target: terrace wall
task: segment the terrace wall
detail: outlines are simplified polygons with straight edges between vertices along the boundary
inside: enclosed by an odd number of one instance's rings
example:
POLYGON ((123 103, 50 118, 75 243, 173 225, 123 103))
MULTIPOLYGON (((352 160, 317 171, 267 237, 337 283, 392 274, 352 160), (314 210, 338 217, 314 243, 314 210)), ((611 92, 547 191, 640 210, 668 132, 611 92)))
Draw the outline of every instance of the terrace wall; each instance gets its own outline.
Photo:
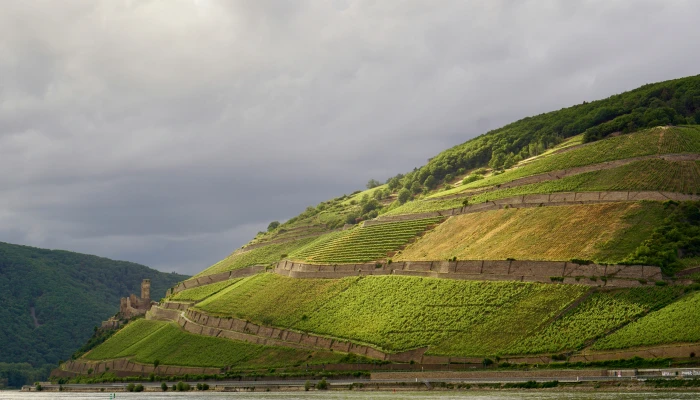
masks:
POLYGON ((552 171, 545 173, 524 177, 500 184, 498 187, 492 186, 472 190, 454 194, 426 199, 429 201, 444 200, 471 196, 486 192, 532 184, 540 183, 589 172, 611 169, 639 161, 654 159, 660 159, 668 161, 691 161, 700 160, 700 154, 668 154, 664 155, 657 155, 643 156, 588 165, 584 166, 561 170, 552 171))
POLYGON ((54 374, 52 371, 52 376, 66 375, 57 372, 62 371, 75 375, 88 375, 88 371, 92 368, 92 375, 98 375, 108 371, 119 377, 134 376, 141 376, 145 377, 152 373, 163 376, 185 375, 218 374, 221 372, 221 368, 185 367, 180 366, 160 365, 156 368, 151 364, 141 364, 124 358, 104 361, 70 360, 62 364, 60 369, 54 374))
POLYGON ((383 215, 372 221, 366 221, 364 225, 372 225, 391 222, 440 217, 445 217, 508 208, 524 208, 569 205, 577 205, 648 200, 649 201, 664 201, 668 200, 681 201, 689 201, 700 200, 700 195, 695 195, 671 192, 651 191, 617 191, 615 192, 565 192, 546 194, 535 194, 515 196, 462 207, 421 213, 394 215, 383 215))
POLYGON ((662 279, 660 267, 650 266, 600 265, 595 264, 581 265, 570 262, 513 260, 471 260, 449 261, 411 261, 387 263, 379 263, 321 265, 282 260, 276 266, 275 273, 294 278, 308 278, 337 279, 350 276, 381 275, 396 275, 430 277, 448 279, 502 281, 515 281, 549 283, 581 284, 590 286, 619 287, 630 287, 643 285, 640 280, 651 284, 662 279))
POLYGON ((597 351, 585 350, 580 353, 569 358, 569 362, 605 361, 607 360, 628 359, 633 357, 652 358, 691 358, 691 353, 700 354, 700 343, 681 343, 677 344, 670 344, 641 348, 606 351, 597 351))
POLYGON ((189 279, 179 283, 177 286, 167 291, 166 296, 170 296, 173 294, 180 292, 184 290, 232 279, 249 276, 265 271, 266 266, 262 265, 255 265, 247 267, 199 277, 189 279))

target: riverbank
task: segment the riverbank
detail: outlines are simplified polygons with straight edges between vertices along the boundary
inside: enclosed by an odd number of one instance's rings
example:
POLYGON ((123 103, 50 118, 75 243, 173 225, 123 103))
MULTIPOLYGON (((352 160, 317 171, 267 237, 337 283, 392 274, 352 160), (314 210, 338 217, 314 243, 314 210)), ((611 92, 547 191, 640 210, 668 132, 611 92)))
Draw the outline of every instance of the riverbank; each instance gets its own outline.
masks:
POLYGON ((21 391, 28 392, 105 392, 110 393, 139 391, 150 392, 196 391, 204 393, 209 392, 291 392, 314 391, 376 391, 407 392, 444 391, 448 392, 499 391, 529 391, 536 390, 553 391, 628 392, 663 391, 700 392, 700 380, 693 374, 677 375, 668 371, 665 377, 645 378, 641 376, 630 376, 630 371, 617 371, 619 376, 597 376, 593 370, 586 374, 580 374, 586 371, 573 371, 580 375, 566 374, 554 380, 549 377, 522 377, 505 375, 486 377, 479 377, 473 374, 466 376, 438 377, 428 372, 421 376, 409 376, 405 373, 389 376, 385 373, 372 379, 291 380, 277 381, 271 380, 200 382, 158 382, 83 384, 52 384, 48 382, 33 386, 25 386, 21 391))

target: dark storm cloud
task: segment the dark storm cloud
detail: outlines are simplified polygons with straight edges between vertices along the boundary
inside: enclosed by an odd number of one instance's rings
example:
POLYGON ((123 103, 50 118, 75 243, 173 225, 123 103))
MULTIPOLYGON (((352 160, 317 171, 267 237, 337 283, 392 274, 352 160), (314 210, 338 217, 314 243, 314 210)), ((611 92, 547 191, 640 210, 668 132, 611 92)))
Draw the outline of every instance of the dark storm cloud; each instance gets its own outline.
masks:
POLYGON ((381 179, 419 166, 443 149, 517 119, 617 93, 650 82, 697 74, 700 57, 693 48, 700 35, 696 20, 700 4, 693 1, 578 2, 558 1, 205 1, 16 1, 3 1, 0 16, 0 200, 0 240, 43 247, 62 248, 144 263, 161 269, 194 273, 232 252, 273 220, 292 217, 309 205, 361 188, 369 178, 381 179))

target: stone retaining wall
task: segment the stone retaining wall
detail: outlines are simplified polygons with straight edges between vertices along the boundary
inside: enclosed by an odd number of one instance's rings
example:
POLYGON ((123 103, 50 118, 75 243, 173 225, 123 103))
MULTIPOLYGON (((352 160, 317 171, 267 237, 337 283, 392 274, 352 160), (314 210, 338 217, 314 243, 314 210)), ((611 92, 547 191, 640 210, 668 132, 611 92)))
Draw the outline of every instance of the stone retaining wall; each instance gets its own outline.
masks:
POLYGON ((176 309, 172 309, 164 308, 157 306, 153 306, 146 314, 145 318, 149 320, 160 320, 177 321, 178 318, 181 311, 176 309))
POLYGON ((676 273, 675 275, 681 277, 689 276, 695 274, 700 274, 700 267, 693 267, 695 268, 690 268, 676 273))
POLYGON ((266 266, 262 265, 255 265, 247 267, 199 277, 193 278, 180 282, 177 286, 172 289, 170 289, 166 292, 166 296, 170 296, 173 294, 180 292, 184 290, 232 279, 249 276, 265 271, 266 266))
POLYGON ((584 173, 611 169, 639 161, 653 159, 659 159, 669 161, 693 161, 700 160, 700 154, 668 154, 664 155, 657 155, 643 156, 588 165, 569 169, 552 171, 545 173, 524 177, 500 184, 498 187, 494 186, 484 187, 451 195, 429 198, 425 200, 429 201, 444 200, 472 196, 478 194, 497 190, 550 181, 584 173))
POLYGON ((410 214, 390 215, 383 215, 372 221, 367 221, 371 224, 439 217, 444 217, 509 208, 526 208, 548 206, 577 205, 648 200, 649 201, 664 201, 668 200, 685 201, 700 200, 700 195, 694 195, 672 192, 650 191, 618 191, 616 192, 563 192, 547 194, 535 194, 515 196, 462 207, 430 212, 410 214))
POLYGON ((372 372, 370 376, 370 380, 398 379, 411 380, 416 379, 425 380, 462 379, 468 380, 477 379, 493 379, 495 380, 513 378, 525 378, 548 379, 554 380, 563 378, 592 377, 607 376, 607 370, 528 370, 526 371, 447 371, 425 372, 372 372))
POLYGON ((309 264, 283 260, 275 267, 275 273, 294 278, 308 278, 337 279, 349 276, 384 275, 399 275, 429 277, 447 279, 506 281, 577 284, 606 287, 631 287, 644 285, 639 280, 646 280, 649 285, 662 278, 660 267, 650 266, 600 265, 595 264, 581 265, 570 262, 545 261, 503 260, 428 261, 413 261, 384 263, 377 267, 377 263, 324 265, 309 264))
MULTIPOLYGON (((483 359, 479 357, 454 357, 426 355, 427 347, 394 354, 383 352, 375 348, 356 344, 343 340, 272 327, 266 327, 235 318, 223 318, 212 316, 198 310, 189 309, 185 312, 178 312, 176 321, 183 330, 194 334, 238 340, 260 345, 289 347, 300 349, 317 349, 330 350, 361 355, 371 358, 393 362, 408 363, 412 361, 425 365, 450 364, 479 364, 483 359)), ((689 358, 691 353, 700 354, 700 342, 689 344, 665 345, 646 348, 601 352, 585 351, 569 358, 569 362, 579 362, 600 361, 635 357, 652 358, 689 358)), ((503 356, 501 361, 511 363, 546 364, 552 361, 549 355, 532 355, 530 356, 503 356)))
POLYGON ((167 309, 184 311, 188 309, 190 307, 195 304, 195 303, 191 301, 183 302, 170 301, 166 301, 161 304, 161 307, 167 309))
POLYGON ((690 358, 692 353, 700 356, 700 343, 683 343, 681 344, 673 344, 642 348, 607 351, 600 351, 586 350, 569 358, 569 362, 605 361, 605 360, 628 359, 636 356, 644 358, 690 358))
POLYGON ((235 340, 239 340, 262 345, 291 347, 305 349, 317 349, 330 350, 361 355, 370 358, 398 362, 421 361, 425 348, 392 354, 384 352, 373 347, 356 344, 345 340, 310 334, 280 328, 263 326, 235 318, 223 318, 212 316, 198 310, 189 309, 178 317, 178 324, 185 330, 196 334, 219 337, 224 337, 235 340))
POLYGON ((87 376, 89 370, 92 369, 92 375, 98 375, 107 372, 113 373, 119 377, 132 376, 147 376, 152 373, 163 376, 210 374, 219 374, 222 370, 218 368, 188 367, 178 366, 160 365, 156 368, 151 364, 144 364, 136 363, 128 359, 123 358, 105 361, 69 360, 62 365, 60 370, 77 375, 87 376))

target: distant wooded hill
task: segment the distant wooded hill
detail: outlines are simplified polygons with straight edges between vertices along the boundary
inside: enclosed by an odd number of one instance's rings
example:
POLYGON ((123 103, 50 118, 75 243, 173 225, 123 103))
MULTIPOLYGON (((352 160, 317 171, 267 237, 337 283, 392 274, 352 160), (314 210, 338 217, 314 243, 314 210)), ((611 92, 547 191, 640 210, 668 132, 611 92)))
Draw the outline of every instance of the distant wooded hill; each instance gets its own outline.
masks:
POLYGON ((49 250, 10 244, 0 242, 0 362, 12 363, 29 362, 35 367, 45 364, 55 364, 60 360, 65 360, 91 336, 95 326, 118 311, 120 298, 133 293, 140 294, 140 284, 143 278, 150 278, 152 283, 152 298, 157 301, 168 288, 188 277, 178 274, 161 272, 138 264, 60 250, 49 250))

